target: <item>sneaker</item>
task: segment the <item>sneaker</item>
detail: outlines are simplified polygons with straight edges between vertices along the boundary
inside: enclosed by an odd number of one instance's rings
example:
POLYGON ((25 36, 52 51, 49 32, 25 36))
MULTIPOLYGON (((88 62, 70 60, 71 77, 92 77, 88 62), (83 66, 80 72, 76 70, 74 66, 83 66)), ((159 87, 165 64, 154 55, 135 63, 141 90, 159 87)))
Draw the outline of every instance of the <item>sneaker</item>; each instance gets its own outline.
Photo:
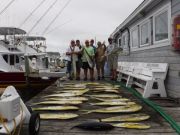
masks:
POLYGON ((101 78, 100 77, 99 75, 97 80, 100 81, 101 78))

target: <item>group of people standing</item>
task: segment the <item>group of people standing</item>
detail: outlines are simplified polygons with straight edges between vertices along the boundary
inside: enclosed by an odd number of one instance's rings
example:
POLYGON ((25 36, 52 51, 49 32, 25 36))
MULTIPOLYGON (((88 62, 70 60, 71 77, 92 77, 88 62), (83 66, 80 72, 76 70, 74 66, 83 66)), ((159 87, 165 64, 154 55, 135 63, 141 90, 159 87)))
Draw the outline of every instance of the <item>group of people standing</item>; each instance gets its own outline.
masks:
POLYGON ((113 41, 110 37, 108 40, 109 44, 106 48, 105 42, 101 43, 100 41, 98 42, 97 43, 97 48, 94 44, 94 40, 87 40, 85 41, 85 45, 81 45, 80 40, 75 40, 77 41, 71 40, 70 45, 67 50, 66 52, 67 68, 67 72, 69 75, 69 79, 71 80, 75 79, 78 80, 82 79, 80 77, 81 69, 85 70, 84 71, 84 81, 86 81, 88 80, 88 72, 89 70, 90 77, 89 79, 92 81, 96 80, 95 79, 94 75, 95 71, 94 73, 95 66, 97 70, 97 80, 105 79, 104 75, 104 71, 105 63, 108 62, 108 66, 111 72, 111 80, 115 80, 116 79, 117 63, 118 58, 118 54, 113 54, 114 46, 113 41))

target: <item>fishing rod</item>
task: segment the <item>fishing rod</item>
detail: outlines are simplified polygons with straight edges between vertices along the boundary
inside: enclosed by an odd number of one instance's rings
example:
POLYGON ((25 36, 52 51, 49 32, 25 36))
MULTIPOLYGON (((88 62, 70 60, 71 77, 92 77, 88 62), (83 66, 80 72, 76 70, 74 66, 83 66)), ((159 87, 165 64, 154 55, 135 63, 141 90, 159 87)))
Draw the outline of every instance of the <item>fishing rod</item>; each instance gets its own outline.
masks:
POLYGON ((57 2, 59 0, 55 0, 49 7, 45 12, 33 26, 29 31, 27 35, 29 35, 39 23, 46 15, 52 8, 57 2))
POLYGON ((57 19, 62 13, 69 4, 70 4, 71 0, 69 0, 64 6, 58 13, 55 17, 49 24, 42 33, 43 36, 48 30, 51 26, 57 19))
POLYGON ((19 26, 20 29, 29 19, 40 7, 46 0, 42 0, 37 6, 37 8, 36 6, 34 10, 33 8, 33 10, 25 19, 19 26))
POLYGON ((47 34, 46 35, 58 29, 71 22, 73 20, 70 20, 62 24, 57 26, 49 31, 49 32, 43 34, 47 34))
POLYGON ((14 2, 16 1, 14 0, 12 0, 4 7, 5 8, 0 11, 0 15, 2 15, 13 3, 14 2))

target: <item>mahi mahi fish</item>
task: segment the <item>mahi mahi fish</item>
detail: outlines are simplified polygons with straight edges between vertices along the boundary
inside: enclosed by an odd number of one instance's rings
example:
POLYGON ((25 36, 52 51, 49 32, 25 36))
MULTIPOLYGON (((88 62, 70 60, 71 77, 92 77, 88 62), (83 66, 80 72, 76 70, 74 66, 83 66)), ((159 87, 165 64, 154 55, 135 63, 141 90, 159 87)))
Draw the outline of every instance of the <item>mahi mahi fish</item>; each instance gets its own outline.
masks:
POLYGON ((95 93, 106 92, 110 93, 114 93, 118 94, 120 92, 118 90, 108 89, 97 90, 95 89, 91 89, 91 91, 93 91, 95 93))
POLYGON ((119 90, 119 88, 109 87, 99 87, 97 88, 98 87, 91 89, 93 90, 119 90))
POLYGON ((32 104, 33 105, 77 105, 82 104, 82 101, 42 101, 44 102, 40 102, 32 104))
POLYGON ((121 106, 134 105, 137 103, 133 102, 128 102, 114 101, 104 101, 106 102, 95 103, 91 103, 91 105, 100 106, 121 106))
POLYGON ((73 110, 78 110, 79 108, 75 106, 48 106, 46 107, 42 107, 32 108, 33 111, 60 111, 73 110))
POLYGON ((94 98, 94 99, 105 102, 107 101, 110 102, 124 102, 127 101, 125 102, 130 101, 130 99, 124 98, 112 99, 98 98, 94 98))
POLYGON ((117 124, 111 124, 115 127, 125 128, 134 129, 148 129, 152 126, 146 124, 140 123, 119 123, 117 124))
POLYGON ((90 97, 101 98, 121 98, 121 96, 116 94, 100 94, 98 95, 89 95, 90 97))
POLYGON ((46 120, 65 120, 70 119, 77 118, 79 115, 71 113, 56 114, 47 113, 49 114, 40 114, 40 118, 46 120))
POLYGON ((49 97, 68 97, 81 96, 85 93, 84 92, 81 92, 77 93, 68 93, 54 94, 46 96, 44 96, 44 98, 49 97))
POLYGON ((115 117, 106 118, 104 119, 100 119, 101 122, 137 122, 146 120, 150 118, 150 116, 146 114, 138 113, 139 114, 135 114, 123 115, 115 117))
POLYGON ((99 109, 87 111, 86 109, 87 112, 84 114, 95 113, 131 113, 136 112, 142 109, 142 106, 135 104, 136 105, 122 106, 111 107, 99 109))
POLYGON ((55 98, 45 98, 42 100, 50 101, 48 100, 55 101, 88 101, 88 98, 84 97, 64 97, 66 98, 58 97, 60 98, 57 97, 55 98))
POLYGON ((83 94, 89 91, 89 89, 84 89, 86 90, 65 90, 55 92, 60 94, 61 93, 76 93, 74 94, 79 93, 83 93, 83 94))

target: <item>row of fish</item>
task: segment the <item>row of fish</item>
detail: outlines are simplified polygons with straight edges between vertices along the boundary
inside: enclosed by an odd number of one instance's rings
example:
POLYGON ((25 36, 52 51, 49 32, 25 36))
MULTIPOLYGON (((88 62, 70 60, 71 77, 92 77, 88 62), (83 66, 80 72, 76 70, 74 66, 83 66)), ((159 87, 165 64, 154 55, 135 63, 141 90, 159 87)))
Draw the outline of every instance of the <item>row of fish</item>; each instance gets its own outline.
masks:
MULTIPOLYGON (((120 94, 119 86, 112 86, 111 84, 105 83, 107 84, 97 83, 86 83, 82 84, 66 83, 62 89, 58 91, 53 94, 42 97, 42 101, 37 103, 33 103, 31 108, 35 111, 72 111, 68 113, 44 113, 40 114, 41 119, 49 120, 62 120, 73 119, 79 117, 79 115, 75 113, 71 112, 79 110, 83 113, 81 114, 98 113, 106 114, 111 113, 134 113, 140 111, 142 108, 142 106, 135 103, 126 98, 123 98, 120 94), (92 110, 80 110, 79 105, 89 100, 90 99, 94 100, 99 101, 94 103, 89 103, 90 105, 95 106, 105 106, 102 108, 92 110), (91 86, 89 87, 87 89, 87 86, 91 86)), ((130 114, 107 118, 95 120, 95 123, 100 125, 105 123, 103 122, 105 122, 114 127, 129 128, 142 129, 146 129, 150 128, 150 126, 142 123, 133 123, 136 122, 140 122, 148 119, 151 117, 148 115, 140 113, 139 113, 137 114, 130 114), (113 122, 122 122, 120 123, 111 123, 113 122)), ((84 127, 80 125, 78 126, 74 126, 77 127, 84 127)))

